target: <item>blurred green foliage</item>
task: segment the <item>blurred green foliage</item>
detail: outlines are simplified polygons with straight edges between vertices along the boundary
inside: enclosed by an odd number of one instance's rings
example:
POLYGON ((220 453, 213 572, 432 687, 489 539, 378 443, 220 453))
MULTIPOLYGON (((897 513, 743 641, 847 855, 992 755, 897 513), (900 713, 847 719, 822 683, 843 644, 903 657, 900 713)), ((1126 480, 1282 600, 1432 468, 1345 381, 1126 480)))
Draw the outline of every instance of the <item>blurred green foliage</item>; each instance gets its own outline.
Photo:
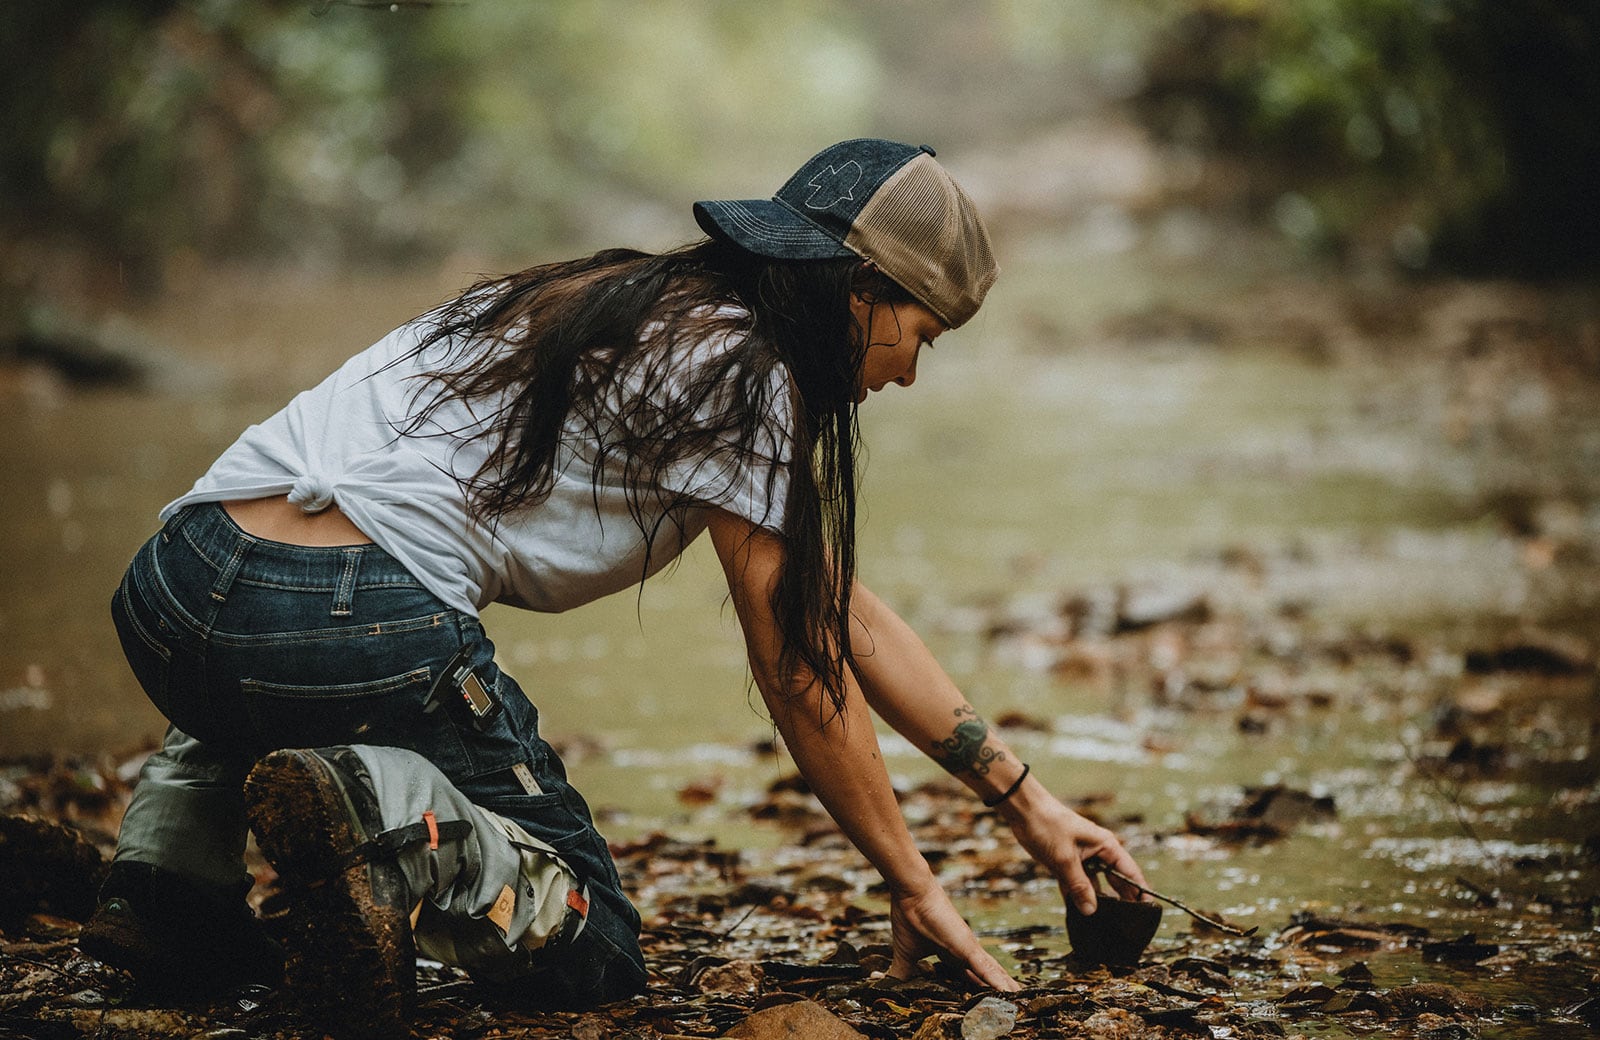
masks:
POLYGON ((1271 160, 1295 191, 1278 197, 1275 217, 1292 234, 1337 245, 1374 230, 1387 233, 1396 258, 1416 268, 1438 262, 1459 268, 1552 274, 1600 267, 1600 197, 1593 188, 1600 173, 1600 4, 1592 0, 1196 0, 1174 5, 1175 16, 1151 63, 1145 110, 1168 134, 1203 147, 1217 146, 1271 160))
POLYGON ((0 64, 0 178, 9 222, 85 236, 128 264, 154 264, 177 248, 209 255, 251 252, 396 260, 470 243, 478 251, 520 253, 576 237, 597 217, 618 223, 617 198, 669 197, 686 182, 705 187, 707 156, 724 182, 759 181, 737 175, 736 158, 772 146, 790 160, 795 140, 822 140, 835 124, 861 121, 876 66, 853 31, 847 4, 748 5, 672 0, 637 3, 410 2, 393 6, 333 0, 78 0, 70 4, 0 4, 0 50, 19 59, 0 64))
POLYGON ((391 6, 358 0, 20 0, 0 4, 0 232, 75 236, 115 263, 133 285, 157 283, 168 257, 251 255, 389 264, 466 248, 490 261, 609 240, 651 245, 654 228, 683 225, 682 202, 710 186, 765 195, 805 148, 856 133, 1008 147, 1092 108, 1138 96, 1151 123, 1187 146, 1239 153, 1278 225, 1309 242, 1338 246, 1376 234, 1399 261, 1420 267, 1439 261, 1557 272, 1594 265, 1600 252, 1600 200, 1591 187, 1600 168, 1600 0, 986 0, 802 0, 768 5, 725 0, 530 2, 523 0, 406 0, 391 6))

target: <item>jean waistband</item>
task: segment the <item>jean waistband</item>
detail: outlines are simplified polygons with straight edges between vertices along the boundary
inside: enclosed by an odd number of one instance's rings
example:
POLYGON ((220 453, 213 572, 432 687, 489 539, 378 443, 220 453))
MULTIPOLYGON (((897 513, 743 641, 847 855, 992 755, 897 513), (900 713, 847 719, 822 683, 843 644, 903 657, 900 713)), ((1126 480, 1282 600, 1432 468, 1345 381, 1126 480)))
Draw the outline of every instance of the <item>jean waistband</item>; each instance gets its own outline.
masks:
POLYGON ((197 503, 185 507, 172 516, 163 529, 164 540, 183 539, 217 571, 229 574, 229 580, 240 577, 308 591, 333 589, 343 581, 353 580, 358 587, 426 588, 395 558, 375 543, 343 546, 300 546, 264 539, 244 531, 218 503, 197 503))

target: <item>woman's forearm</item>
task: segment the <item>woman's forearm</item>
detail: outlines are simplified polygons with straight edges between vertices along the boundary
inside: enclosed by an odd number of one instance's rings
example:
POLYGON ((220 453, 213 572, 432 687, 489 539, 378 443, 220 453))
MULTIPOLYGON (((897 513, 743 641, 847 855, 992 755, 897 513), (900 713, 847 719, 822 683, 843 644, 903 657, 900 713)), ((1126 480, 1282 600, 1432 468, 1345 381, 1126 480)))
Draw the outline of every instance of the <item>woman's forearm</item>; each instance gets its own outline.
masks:
MULTIPOLYGON (((769 683, 757 679, 765 700, 789 752, 817 798, 846 835, 894 889, 904 891, 933 882, 931 869, 915 846, 900 811, 881 754, 871 717, 857 684, 847 681, 846 704, 841 712, 820 695, 820 685, 799 693, 769 693, 769 683)), ((770 690, 783 688, 772 682, 770 690)))
POLYGON ((973 707, 912 629, 869 590, 858 582, 852 593, 854 667, 867 702, 889 725, 985 800, 1004 794, 1023 773, 1023 764, 973 707))
POLYGON ((870 712, 854 677, 845 670, 842 706, 836 707, 824 694, 821 684, 802 676, 780 674, 782 638, 771 608, 771 592, 783 559, 778 539, 727 513, 717 513, 709 527, 726 573, 731 597, 742 627, 754 679, 793 759, 821 803, 851 841, 896 891, 909 891, 934 883, 933 872, 916 848, 900 811, 882 758, 870 712))

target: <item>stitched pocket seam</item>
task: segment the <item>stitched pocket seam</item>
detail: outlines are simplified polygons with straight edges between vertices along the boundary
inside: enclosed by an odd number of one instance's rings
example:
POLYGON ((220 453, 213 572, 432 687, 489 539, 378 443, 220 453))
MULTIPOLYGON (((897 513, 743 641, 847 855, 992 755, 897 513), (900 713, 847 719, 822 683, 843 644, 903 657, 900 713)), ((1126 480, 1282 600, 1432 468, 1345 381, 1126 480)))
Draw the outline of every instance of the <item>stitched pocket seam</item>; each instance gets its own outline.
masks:
POLYGON ((250 678, 241 678, 240 683, 241 689, 251 693, 310 700, 349 700, 392 693, 414 685, 425 685, 431 682, 432 674, 429 668, 420 668, 400 675, 367 682, 325 686, 310 686, 276 683, 250 678))

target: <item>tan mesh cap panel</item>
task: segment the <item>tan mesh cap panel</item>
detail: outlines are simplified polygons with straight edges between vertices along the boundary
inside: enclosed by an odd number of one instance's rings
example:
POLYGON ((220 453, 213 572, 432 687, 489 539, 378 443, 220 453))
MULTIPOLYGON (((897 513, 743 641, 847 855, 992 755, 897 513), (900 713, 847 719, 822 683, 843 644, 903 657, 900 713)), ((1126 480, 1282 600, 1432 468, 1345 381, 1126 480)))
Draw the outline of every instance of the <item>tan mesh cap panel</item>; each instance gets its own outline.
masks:
POLYGON ((844 244, 872 263, 936 313, 951 329, 961 326, 976 313, 998 273, 985 228, 971 200, 931 155, 921 154, 893 174, 867 201, 849 232, 844 244))

